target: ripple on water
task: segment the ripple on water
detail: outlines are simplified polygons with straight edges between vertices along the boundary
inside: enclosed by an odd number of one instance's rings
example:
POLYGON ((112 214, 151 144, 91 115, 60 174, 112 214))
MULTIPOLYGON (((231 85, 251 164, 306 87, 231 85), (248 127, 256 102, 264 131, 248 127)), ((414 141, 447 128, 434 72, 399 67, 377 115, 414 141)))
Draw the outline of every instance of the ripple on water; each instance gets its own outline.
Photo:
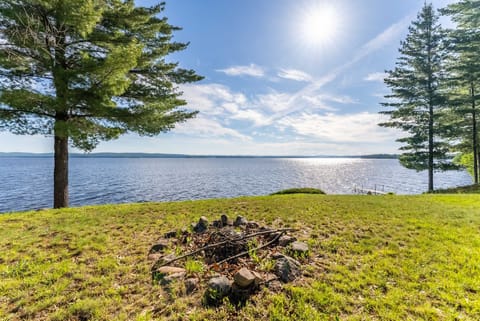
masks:
MULTIPOLYGON (((195 199, 230 197, 245 195, 264 195, 283 189, 295 187, 310 187, 319 188, 330 194, 338 194, 353 193, 354 186, 375 187, 400 194, 423 193, 427 188, 427 177, 425 172, 419 173, 404 168, 395 160, 346 159, 287 159, 237 158, 137 159, 73 158, 70 164, 70 186, 71 204, 75 206, 91 204, 136 202, 143 201, 173 201, 195 199)), ((15 211, 48 207, 52 207, 53 160, 48 158, 0 158, 0 212, 15 211)), ((471 179, 465 171, 456 171, 436 174, 435 179, 436 186, 442 188, 471 184, 471 179)))

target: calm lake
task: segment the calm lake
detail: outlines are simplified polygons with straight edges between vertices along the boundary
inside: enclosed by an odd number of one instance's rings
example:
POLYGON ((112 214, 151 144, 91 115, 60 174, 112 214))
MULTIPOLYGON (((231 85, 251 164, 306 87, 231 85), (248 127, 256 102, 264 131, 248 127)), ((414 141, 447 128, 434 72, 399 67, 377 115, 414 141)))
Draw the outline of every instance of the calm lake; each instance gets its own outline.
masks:
MULTIPOLYGON (((353 194, 355 186, 404 194, 423 193, 427 187, 427 176, 425 172, 419 173, 403 168, 397 160, 387 159, 300 158, 296 159, 280 158, 78 158, 71 158, 70 163, 70 198, 72 206, 95 204, 153 201, 169 201, 231 197, 246 195, 265 195, 283 189, 294 187, 312 187, 319 188, 330 194, 353 194)), ((52 207, 53 158, 0 158, 0 212, 16 211, 52 207)), ((464 170, 444 173, 438 173, 435 178, 435 187, 450 187, 471 184, 470 176, 464 170)))

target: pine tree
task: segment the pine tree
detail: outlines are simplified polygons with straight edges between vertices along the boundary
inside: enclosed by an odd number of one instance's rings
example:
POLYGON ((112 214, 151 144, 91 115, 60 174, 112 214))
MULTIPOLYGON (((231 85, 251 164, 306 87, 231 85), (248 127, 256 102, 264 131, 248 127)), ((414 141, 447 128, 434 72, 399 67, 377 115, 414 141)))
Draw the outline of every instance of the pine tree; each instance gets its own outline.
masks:
POLYGON ((480 151, 478 132, 478 120, 480 116, 478 108, 480 74, 480 1, 476 0, 465 0, 450 5, 446 8, 441 10, 442 14, 450 16, 456 24, 456 29, 449 30, 450 50, 450 58, 447 68, 450 75, 450 87, 449 98, 452 106, 459 119, 456 133, 451 138, 455 141, 460 141, 456 149, 464 154, 458 158, 463 163, 471 161, 471 164, 467 164, 467 168, 471 168, 475 184, 479 183, 480 151))
POLYGON ((392 93, 384 97, 388 100, 381 105, 390 109, 381 113, 389 116, 389 120, 379 126, 399 128, 409 135, 397 140, 405 144, 400 148, 403 152, 400 158, 401 164, 407 168, 419 171, 428 170, 428 191, 432 192, 434 188, 434 182, 433 178, 435 170, 445 170, 453 167, 448 155, 448 144, 441 138, 442 128, 441 115, 445 102, 445 98, 442 92, 443 66, 445 55, 443 45, 444 33, 438 22, 438 18, 431 4, 425 4, 410 27, 406 40, 402 42, 399 50, 400 54, 394 70, 388 71, 385 81, 392 93))
POLYGON ((166 55, 186 48, 187 44, 172 42, 172 35, 178 28, 169 24, 166 18, 158 17, 164 9, 164 3, 149 7, 136 7, 133 0, 3 0, 0 4, 0 49, 0 72, 2 79, 0 87, 0 130, 7 130, 17 134, 42 134, 54 137, 54 208, 68 207, 68 143, 81 150, 90 151, 102 140, 111 140, 129 132, 150 136, 172 129, 176 123, 185 121, 196 114, 177 108, 186 104, 175 84, 197 81, 201 79, 194 71, 179 68, 177 63, 165 62, 166 55))

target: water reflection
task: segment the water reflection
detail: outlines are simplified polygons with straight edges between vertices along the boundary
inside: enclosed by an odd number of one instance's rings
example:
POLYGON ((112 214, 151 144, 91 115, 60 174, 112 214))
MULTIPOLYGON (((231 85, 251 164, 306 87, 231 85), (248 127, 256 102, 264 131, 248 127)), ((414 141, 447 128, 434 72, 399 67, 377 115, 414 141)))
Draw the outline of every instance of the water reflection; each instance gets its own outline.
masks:
MULTIPOLYGON (((151 201, 169 201, 208 198, 231 197, 243 195, 264 195, 283 189, 295 187, 312 187, 319 188, 330 194, 350 194, 354 192, 354 186, 375 187, 400 194, 423 193, 427 188, 427 175, 403 168, 396 160, 353 159, 349 158, 290 159, 237 158, 221 159, 217 158, 161 159, 113 159, 91 158, 85 159, 73 158, 70 165, 71 204, 75 205, 151 201)), ((20 158, 16 159, 0 158, 0 212, 47 207, 51 207, 53 159, 44 158, 20 158)), ((436 187, 448 187, 471 184, 471 180, 468 174, 463 171, 437 173, 435 180, 436 187)))

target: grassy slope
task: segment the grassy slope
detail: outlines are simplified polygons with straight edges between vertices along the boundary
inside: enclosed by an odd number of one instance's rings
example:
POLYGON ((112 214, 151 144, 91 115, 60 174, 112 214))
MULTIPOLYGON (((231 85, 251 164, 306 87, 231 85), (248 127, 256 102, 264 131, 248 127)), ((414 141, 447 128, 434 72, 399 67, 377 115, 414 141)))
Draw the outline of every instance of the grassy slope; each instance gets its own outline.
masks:
POLYGON ((0 215, 0 320, 88 320, 165 320, 337 320, 438 320, 480 320, 480 195, 355 196, 295 195, 172 203, 90 207, 62 210, 0 215), (296 284, 287 286, 283 294, 261 293, 242 310, 236 311, 228 305, 216 310, 202 308, 197 297, 185 297, 178 293, 166 294, 160 287, 151 285, 149 270, 151 263, 145 259, 149 248, 163 232, 188 224, 203 214, 212 219, 222 213, 233 216, 238 214, 270 224, 279 224, 274 218, 281 217, 284 225, 301 227, 313 248, 312 267, 306 269, 307 275, 296 284))
POLYGON ((464 194, 480 194, 480 185, 467 185, 469 186, 464 186, 446 189, 441 190, 437 190, 433 193, 448 194, 459 194, 457 193, 464 194))

